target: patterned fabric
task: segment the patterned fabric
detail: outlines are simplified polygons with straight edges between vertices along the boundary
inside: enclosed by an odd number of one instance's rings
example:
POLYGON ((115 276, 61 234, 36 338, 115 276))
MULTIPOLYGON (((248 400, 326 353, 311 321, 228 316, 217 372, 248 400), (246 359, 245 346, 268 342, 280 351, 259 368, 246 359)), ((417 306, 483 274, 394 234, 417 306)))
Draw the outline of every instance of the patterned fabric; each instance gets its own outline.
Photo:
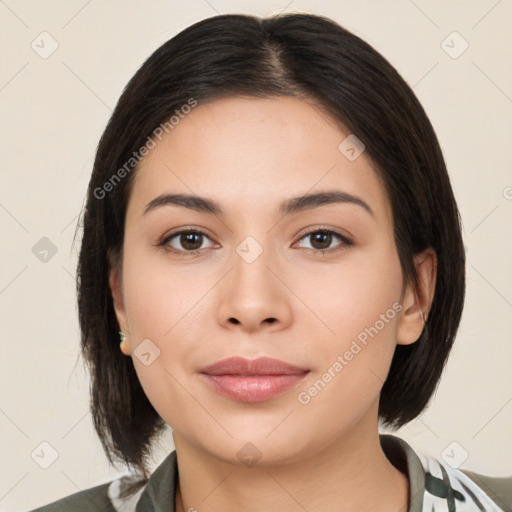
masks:
POLYGON ((425 490, 423 502, 423 511, 428 512, 506 512, 495 503, 480 487, 461 471, 435 458, 422 454, 418 454, 425 471, 425 490))
MULTIPOLYGON (((399 461, 406 461, 405 463, 410 484, 410 505, 407 512, 512 512, 512 505, 506 509, 499 507, 484 490, 460 470, 452 467, 447 463, 423 453, 414 451, 405 441, 398 437, 387 434, 380 435, 387 458, 397 467, 403 464, 399 461)), ((161 499, 167 502, 166 511, 174 512, 174 496, 167 496, 167 490, 174 495, 175 478, 177 474, 177 458, 168 456, 158 469, 165 478, 155 474, 143 488, 129 500, 120 500, 119 493, 129 481, 132 475, 125 475, 111 482, 108 488, 108 495, 116 512, 135 512, 138 502, 141 510, 161 510, 161 499), (148 498, 148 492, 152 486, 165 491, 165 496, 148 498), (144 500, 151 502, 154 508, 142 506, 144 500)))
POLYGON ((129 499, 120 499, 120 491, 125 488, 126 484, 130 482, 131 478, 131 475, 123 475, 123 476, 115 480, 109 485, 107 493, 114 507, 117 512, 134 512, 138 501, 146 486, 143 487, 129 499))

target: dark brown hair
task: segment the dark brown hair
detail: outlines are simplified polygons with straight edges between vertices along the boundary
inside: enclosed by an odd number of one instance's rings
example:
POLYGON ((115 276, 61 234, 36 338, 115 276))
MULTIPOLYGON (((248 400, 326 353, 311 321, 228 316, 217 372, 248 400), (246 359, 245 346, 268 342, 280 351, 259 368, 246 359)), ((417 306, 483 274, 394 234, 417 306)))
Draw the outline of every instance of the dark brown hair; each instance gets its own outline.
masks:
POLYGON ((264 18, 242 15, 220 15, 198 22, 179 33, 156 50, 139 69, 126 86, 99 142, 83 215, 83 236, 78 265, 78 301, 82 352, 91 372, 91 408, 95 428, 111 463, 118 459, 138 469, 145 482, 148 477, 147 465, 155 436, 164 430, 165 423, 144 394, 131 359, 120 352, 117 322, 108 282, 110 267, 121 263, 125 215, 137 162, 132 156, 152 137, 155 129, 193 99, 200 104, 223 97, 241 95, 262 98, 285 96, 313 99, 361 140, 384 185, 392 207, 396 245, 405 282, 419 283, 412 257, 430 246, 438 256, 436 289, 429 316, 420 338, 410 346, 398 345, 380 397, 379 417, 384 425, 397 428, 417 417, 427 405, 435 391, 455 337, 462 313, 465 288, 465 253, 461 235, 460 218, 439 144, 430 122, 413 92, 392 66, 370 45, 326 17, 297 13, 264 18))

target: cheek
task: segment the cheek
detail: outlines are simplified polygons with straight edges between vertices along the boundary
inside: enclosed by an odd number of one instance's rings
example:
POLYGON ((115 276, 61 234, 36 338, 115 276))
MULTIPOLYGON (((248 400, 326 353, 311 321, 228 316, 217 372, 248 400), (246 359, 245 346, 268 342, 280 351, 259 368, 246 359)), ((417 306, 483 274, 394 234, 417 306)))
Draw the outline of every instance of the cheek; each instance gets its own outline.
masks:
POLYGON ((204 338, 204 327, 207 313, 205 296, 212 285, 194 269, 183 266, 179 270, 173 269, 171 273, 168 266, 163 264, 163 258, 149 258, 148 254, 127 244, 126 256, 123 276, 126 313, 128 319, 134 365, 144 391, 157 410, 162 411, 169 410, 169 405, 161 402, 167 397, 172 396, 179 401, 181 396, 179 382, 184 382, 190 368, 200 340, 204 338), (140 353, 151 353, 144 360, 140 353), (144 364, 148 358, 152 361, 149 365, 144 364))
POLYGON ((191 411, 191 401, 187 379, 189 370, 201 336, 202 319, 206 313, 201 298, 208 292, 208 283, 198 277, 196 272, 186 270, 169 272, 169 268, 158 263, 156 257, 149 265, 147 254, 132 249, 126 261, 124 280, 125 304, 132 343, 132 358, 139 381, 147 397, 162 418, 169 424, 174 426, 179 425, 181 420, 189 416, 182 411, 191 411), (148 357, 144 357, 144 353, 149 353, 148 357))
POLYGON ((318 406, 338 406, 344 409, 348 406, 352 411, 364 411, 370 401, 376 398, 386 378, 396 345, 396 329, 401 308, 402 272, 394 246, 386 250, 381 250, 354 260, 354 264, 339 268, 338 272, 329 271, 324 276, 316 275, 315 281, 323 286, 310 286, 309 295, 314 305, 314 312, 322 321, 321 336, 317 335, 315 346, 310 347, 311 360, 316 362, 314 389, 302 388, 306 395, 302 403, 313 397, 318 406))
POLYGON ((197 320, 204 310, 205 302, 201 300, 211 286, 206 278, 201 275, 199 267, 194 265, 176 266, 172 268, 165 264, 165 258, 152 256, 141 250, 134 249, 127 244, 124 277, 124 289, 126 310, 132 335, 139 339, 147 338, 154 339, 156 343, 164 343, 178 331, 190 332, 191 337, 198 329, 201 324, 197 320))
POLYGON ((340 349, 361 333, 378 323, 377 328, 388 336, 390 324, 395 326, 397 318, 396 311, 402 289, 402 274, 398 256, 393 246, 386 247, 384 244, 380 249, 356 254, 346 263, 335 266, 324 265, 308 273, 308 282, 302 285, 302 290, 296 295, 308 297, 307 302, 317 319, 322 321, 323 338, 327 346, 332 346, 340 349), (384 315, 384 327, 380 315, 384 315))

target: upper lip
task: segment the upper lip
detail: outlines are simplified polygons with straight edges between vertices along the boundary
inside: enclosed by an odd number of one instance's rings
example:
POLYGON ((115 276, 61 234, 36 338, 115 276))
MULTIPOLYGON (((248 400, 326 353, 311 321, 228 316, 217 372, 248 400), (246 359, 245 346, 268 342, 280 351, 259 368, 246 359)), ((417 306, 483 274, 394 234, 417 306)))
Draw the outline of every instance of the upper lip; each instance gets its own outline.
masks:
POLYGON ((247 376, 254 375, 289 375, 300 374, 308 372, 309 368, 299 367, 277 359, 266 357, 262 357, 252 360, 247 359, 240 357, 231 357, 219 361, 203 368, 200 372, 212 375, 243 375, 247 376))

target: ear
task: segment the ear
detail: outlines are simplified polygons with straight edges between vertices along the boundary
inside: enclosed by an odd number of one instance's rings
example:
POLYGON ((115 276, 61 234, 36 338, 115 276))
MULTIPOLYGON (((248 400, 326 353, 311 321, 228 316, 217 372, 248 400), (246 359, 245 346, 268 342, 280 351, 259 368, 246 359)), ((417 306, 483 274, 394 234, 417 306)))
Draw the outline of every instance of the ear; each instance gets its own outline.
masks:
POLYGON ((116 316, 120 329, 126 336, 125 340, 120 345, 121 351, 126 355, 131 355, 130 339, 126 314, 123 298, 121 274, 120 268, 112 267, 109 273, 109 284, 112 296, 116 316))
POLYGON ((418 340, 422 332, 430 311, 434 295, 437 272, 437 257, 435 252, 432 248, 429 248, 414 257, 414 262, 418 276, 418 289, 414 289, 411 283, 407 284, 402 303, 402 311, 398 322, 397 333, 397 343, 403 345, 408 345, 413 343, 418 340))

